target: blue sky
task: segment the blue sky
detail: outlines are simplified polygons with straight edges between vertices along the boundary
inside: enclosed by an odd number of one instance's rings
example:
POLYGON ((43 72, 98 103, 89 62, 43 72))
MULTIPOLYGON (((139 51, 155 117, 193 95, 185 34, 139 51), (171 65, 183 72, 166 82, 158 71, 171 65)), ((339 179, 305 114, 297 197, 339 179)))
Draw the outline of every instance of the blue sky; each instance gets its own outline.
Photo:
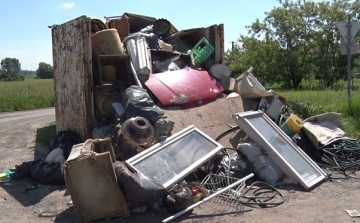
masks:
POLYGON ((116 0, 86 0, 67 0, 63 1, 53 0, 0 0, 0 60, 6 57, 11 57, 18 58, 21 64, 22 70, 36 70, 39 62, 44 62, 52 64, 52 47, 51 30, 47 26, 55 24, 61 24, 83 15, 94 18, 101 18, 104 22, 104 16, 119 16, 126 12, 151 16, 158 18, 166 18, 179 30, 192 28, 205 27, 215 24, 224 24, 225 40, 225 49, 231 48, 231 41, 236 41, 240 34, 246 34, 245 26, 250 24, 258 18, 261 20, 265 17, 264 12, 269 11, 278 4, 276 0, 224 0, 220 1, 210 0, 206 1, 194 0, 167 1, 153 0, 130 0, 126 1, 116 0))

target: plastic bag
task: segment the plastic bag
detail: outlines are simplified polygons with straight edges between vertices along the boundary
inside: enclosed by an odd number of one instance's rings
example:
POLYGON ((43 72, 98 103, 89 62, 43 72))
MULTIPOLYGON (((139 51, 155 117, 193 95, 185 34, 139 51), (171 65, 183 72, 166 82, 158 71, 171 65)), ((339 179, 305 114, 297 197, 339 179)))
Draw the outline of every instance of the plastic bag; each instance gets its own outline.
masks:
POLYGON ((148 120, 153 123, 162 118, 166 118, 165 112, 160 108, 156 106, 145 89, 135 85, 131 85, 131 86, 127 88, 121 102, 125 110, 126 118, 130 118, 138 116, 144 117, 148 120))
POLYGON ((71 130, 67 130, 63 131, 59 131, 57 135, 54 136, 51 140, 51 150, 53 150, 56 148, 60 147, 64 151, 63 153, 65 160, 68 158, 72 149, 73 145, 78 144, 82 142, 80 136, 75 132, 71 130))
POLYGON ((134 173, 129 170, 123 162, 116 161, 114 164, 114 168, 116 173, 120 190, 123 192, 127 200, 129 208, 133 208, 143 204, 151 205, 159 200, 169 194, 167 190, 161 185, 153 181, 149 178, 138 172, 134 173))
POLYGON ((239 143, 238 148, 248 159, 252 164, 254 168, 254 172, 258 178, 259 178, 263 181, 273 185, 280 181, 282 178, 282 172, 280 168, 265 154, 254 144, 252 143, 239 143))
POLYGON ((36 180, 43 184, 48 185, 64 185, 65 181, 63 173, 62 173, 60 164, 53 164, 49 165, 41 160, 36 162, 31 166, 31 177, 36 180))
POLYGON ((253 143, 239 143, 237 149, 238 150, 247 157, 248 160, 253 163, 257 156, 261 155, 262 153, 261 149, 255 144, 253 143))
POLYGON ((36 180, 43 184, 48 185, 64 185, 65 181, 63 173, 62 173, 60 164, 52 164, 50 165, 45 162, 42 160, 37 160, 35 161, 24 162, 19 166, 17 166, 13 175, 13 179, 21 180, 22 179, 31 178, 36 180))
POLYGON ((227 175, 231 177, 238 178, 240 179, 246 176, 252 172, 252 164, 248 161, 244 155, 239 152, 238 153, 234 153, 229 156, 224 156, 219 160, 217 165, 215 165, 219 168, 215 168, 214 171, 218 174, 223 175, 227 175))

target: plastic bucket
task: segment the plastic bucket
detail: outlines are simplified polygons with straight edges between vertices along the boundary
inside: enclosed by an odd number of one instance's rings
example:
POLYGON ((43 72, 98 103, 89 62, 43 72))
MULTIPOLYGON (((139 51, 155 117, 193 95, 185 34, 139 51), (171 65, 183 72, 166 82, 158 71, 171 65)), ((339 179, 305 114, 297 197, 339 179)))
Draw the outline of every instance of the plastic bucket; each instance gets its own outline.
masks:
POLYGON ((288 136, 293 137, 296 133, 300 131, 303 126, 303 123, 301 119, 297 116, 293 114, 291 114, 289 118, 282 124, 281 128, 288 136))

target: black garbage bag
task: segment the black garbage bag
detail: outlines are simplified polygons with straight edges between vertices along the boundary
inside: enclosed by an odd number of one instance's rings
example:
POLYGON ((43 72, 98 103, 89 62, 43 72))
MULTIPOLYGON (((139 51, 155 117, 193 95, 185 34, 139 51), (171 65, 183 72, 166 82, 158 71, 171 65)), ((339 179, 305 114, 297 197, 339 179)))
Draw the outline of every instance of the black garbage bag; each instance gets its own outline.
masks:
POLYGON ((36 180, 43 184, 48 185, 64 185, 65 183, 64 177, 61 170, 60 164, 52 164, 50 165, 45 162, 42 160, 35 160, 37 161, 32 161, 24 162, 20 165, 16 167, 13 175, 12 178, 18 180, 29 178, 31 178, 36 180))
POLYGON ((155 105, 153 101, 150 97, 146 90, 136 85, 132 85, 126 89, 121 101, 123 107, 124 107, 126 118, 130 118, 140 116, 145 118, 151 122, 154 123, 161 118, 166 118, 166 114, 162 109, 155 105))
POLYGON ((28 162, 24 162, 20 165, 16 165, 15 168, 14 174, 12 175, 12 179, 20 180, 22 179, 31 178, 31 168, 36 162, 40 162, 38 161, 26 161, 28 162))
POLYGON ((60 164, 48 164, 45 162, 41 160, 39 160, 34 163, 31 167, 31 177, 36 180, 43 184, 48 185, 64 185, 65 181, 63 173, 62 173, 60 164))
POLYGON ((226 175, 232 177, 241 179, 250 174, 253 170, 252 163, 248 161, 246 157, 240 152, 238 152, 230 155, 230 157, 227 155, 224 156, 215 161, 214 172, 221 175, 226 175))
POLYGON ((128 203, 129 208, 131 209, 141 205, 151 205, 156 202, 160 199, 169 194, 169 192, 161 185, 153 181, 149 178, 140 173, 134 173, 129 170, 123 162, 116 161, 114 164, 114 167, 118 181, 119 188, 124 194, 128 203))
POLYGON ((78 144, 82 142, 80 137, 75 131, 69 130, 65 130, 63 131, 59 131, 51 140, 51 151, 56 148, 60 147, 64 151, 63 153, 65 160, 67 159, 71 152, 73 145, 78 144))

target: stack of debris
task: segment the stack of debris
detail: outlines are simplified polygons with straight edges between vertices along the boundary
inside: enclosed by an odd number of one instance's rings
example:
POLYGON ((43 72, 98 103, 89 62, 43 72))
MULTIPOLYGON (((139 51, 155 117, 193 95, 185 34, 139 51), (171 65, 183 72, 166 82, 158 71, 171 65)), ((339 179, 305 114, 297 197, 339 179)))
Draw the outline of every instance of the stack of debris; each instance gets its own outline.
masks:
MULTIPOLYGON (((91 19, 91 39, 93 62, 93 74, 95 114, 92 126, 92 139, 84 139, 80 143, 78 134, 69 134, 66 138, 61 130, 52 142, 52 150, 46 158, 38 162, 35 169, 47 173, 50 165, 56 178, 65 181, 71 196, 78 219, 87 222, 107 217, 127 217, 138 212, 143 212, 149 209, 159 212, 165 209, 171 213, 180 212, 162 221, 168 222, 193 208, 206 202, 215 201, 221 203, 221 210, 231 206, 237 211, 241 211, 240 205, 278 205, 284 202, 282 194, 275 188, 291 181, 308 190, 322 182, 326 177, 317 160, 312 160, 296 143, 295 139, 301 132, 305 133, 320 150, 319 142, 325 145, 331 145, 335 138, 344 137, 336 122, 337 133, 327 131, 331 118, 314 117, 303 121, 295 113, 285 113, 286 100, 272 91, 267 91, 253 73, 252 67, 237 78, 232 78, 230 71, 217 54, 224 49, 212 45, 217 38, 208 34, 209 30, 202 28, 179 31, 167 20, 127 13, 121 16, 107 17, 105 23, 98 19, 91 19), (226 98, 241 97, 255 101, 257 105, 252 111, 231 111, 233 120, 239 125, 219 135, 223 135, 241 128, 247 135, 244 139, 236 140, 233 148, 227 148, 195 126, 191 125, 173 134, 175 123, 167 118, 164 106, 179 105, 185 109, 197 107, 216 100, 223 91, 226 98), (315 121, 322 122, 325 126, 318 135, 319 129, 315 121), (258 180, 245 190, 245 185, 251 183, 253 177, 258 180), (259 192, 264 186, 267 190, 259 192), (330 133, 324 138, 324 132, 330 133), (263 193, 272 193, 265 197, 263 193), (269 196, 276 201, 269 201, 269 196)), ((28 175, 20 175, 27 165, 23 165, 14 172, 14 179, 31 177, 31 171, 25 171, 28 175)), ((323 161, 329 161, 328 157, 321 156, 323 161)), ((344 167, 347 160, 342 159, 344 167)), ((72 118, 64 116, 60 118, 72 118)))

